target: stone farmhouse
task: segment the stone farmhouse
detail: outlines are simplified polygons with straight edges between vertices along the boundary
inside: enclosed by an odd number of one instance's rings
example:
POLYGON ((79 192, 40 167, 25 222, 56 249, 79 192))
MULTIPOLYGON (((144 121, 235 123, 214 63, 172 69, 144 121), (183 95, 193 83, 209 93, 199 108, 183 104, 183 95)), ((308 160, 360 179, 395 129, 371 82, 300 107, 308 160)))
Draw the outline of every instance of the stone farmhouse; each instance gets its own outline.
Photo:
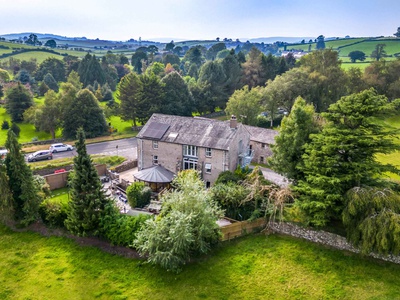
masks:
POLYGON ((275 144, 275 138, 279 133, 278 131, 270 129, 245 125, 245 128, 249 131, 250 135, 250 143, 249 147, 254 153, 252 161, 254 163, 259 163, 263 164, 266 163, 267 158, 272 155, 271 145, 275 144))
POLYGON ((250 148, 250 134, 246 127, 237 121, 233 115, 230 121, 223 121, 197 117, 187 117, 158 114, 153 114, 141 130, 137 136, 138 142, 137 150, 138 166, 139 171, 158 165, 176 174, 181 170, 190 169, 195 169, 199 171, 207 187, 211 186, 215 181, 220 173, 227 170, 234 171, 239 165, 243 167, 249 164, 253 158, 253 152, 250 148))

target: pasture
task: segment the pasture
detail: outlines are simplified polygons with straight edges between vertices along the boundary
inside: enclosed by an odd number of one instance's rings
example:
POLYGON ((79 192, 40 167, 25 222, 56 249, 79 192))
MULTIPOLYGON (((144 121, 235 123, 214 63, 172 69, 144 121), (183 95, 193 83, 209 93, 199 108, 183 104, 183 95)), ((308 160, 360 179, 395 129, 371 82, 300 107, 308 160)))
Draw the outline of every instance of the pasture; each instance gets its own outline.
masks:
POLYGON ((353 254, 330 249, 304 241, 285 236, 275 235, 266 236, 262 234, 243 238, 222 244, 208 256, 201 257, 184 267, 180 274, 170 273, 137 259, 130 259, 106 253, 94 247, 80 246, 72 240, 61 237, 44 237, 32 232, 13 232, 0 225, 0 299, 6 299, 112 299, 396 299, 400 293, 398 282, 400 274, 400 266, 366 258, 353 254))

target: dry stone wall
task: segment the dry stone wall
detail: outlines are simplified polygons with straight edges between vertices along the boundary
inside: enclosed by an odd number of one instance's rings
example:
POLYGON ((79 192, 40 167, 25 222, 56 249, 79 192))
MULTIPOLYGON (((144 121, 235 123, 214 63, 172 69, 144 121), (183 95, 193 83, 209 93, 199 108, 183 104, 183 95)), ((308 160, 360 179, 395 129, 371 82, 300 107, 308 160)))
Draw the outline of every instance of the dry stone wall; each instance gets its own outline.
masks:
MULTIPOLYGON (((305 239, 317 243, 329 246, 337 249, 344 250, 356 253, 360 253, 360 250, 352 246, 346 239, 346 238, 329 232, 312 230, 307 228, 301 227, 297 225, 290 223, 269 223, 268 228, 273 232, 289 235, 295 237, 305 239)), ((388 255, 382 255, 374 253, 370 253, 369 256, 386 261, 392 262, 400 265, 400 256, 388 255)))

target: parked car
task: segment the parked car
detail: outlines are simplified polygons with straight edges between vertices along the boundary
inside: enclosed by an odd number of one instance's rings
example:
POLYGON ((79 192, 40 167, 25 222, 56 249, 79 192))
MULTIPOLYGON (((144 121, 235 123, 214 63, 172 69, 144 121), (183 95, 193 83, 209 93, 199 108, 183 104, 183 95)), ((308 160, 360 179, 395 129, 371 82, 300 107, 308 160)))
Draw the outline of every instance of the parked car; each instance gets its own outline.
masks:
POLYGON ((70 144, 57 143, 56 144, 52 144, 49 148, 49 150, 53 153, 61 152, 66 151, 71 151, 73 150, 73 146, 69 145, 70 144))
POLYGON ((29 155, 28 156, 27 158, 28 162, 33 162, 43 160, 49 160, 53 158, 52 152, 48 150, 40 150, 42 151, 37 151, 29 155))

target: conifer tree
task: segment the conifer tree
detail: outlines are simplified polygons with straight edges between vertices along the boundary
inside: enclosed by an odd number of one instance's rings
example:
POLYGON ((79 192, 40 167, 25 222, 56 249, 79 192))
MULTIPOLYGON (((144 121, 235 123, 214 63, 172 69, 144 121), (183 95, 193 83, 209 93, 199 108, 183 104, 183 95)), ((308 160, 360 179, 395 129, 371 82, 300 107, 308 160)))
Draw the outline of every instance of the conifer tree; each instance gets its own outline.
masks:
POLYGON ((9 150, 5 160, 6 169, 9 180, 9 188, 12 194, 12 202, 14 214, 14 219, 22 225, 28 225, 37 219, 39 206, 41 199, 34 184, 32 172, 28 165, 25 162, 23 154, 21 152, 21 147, 14 132, 10 129, 7 136, 6 147, 9 150))
POLYGON ((82 128, 79 128, 77 132, 77 141, 75 145, 76 149, 78 155, 74 159, 74 167, 75 175, 71 182, 71 196, 69 206, 68 216, 65 222, 67 229, 72 233, 83 236, 90 234, 96 235, 100 233, 98 231, 101 218, 104 216, 106 206, 110 201, 103 192, 100 180, 91 158, 86 149, 85 140, 85 134, 82 128))

